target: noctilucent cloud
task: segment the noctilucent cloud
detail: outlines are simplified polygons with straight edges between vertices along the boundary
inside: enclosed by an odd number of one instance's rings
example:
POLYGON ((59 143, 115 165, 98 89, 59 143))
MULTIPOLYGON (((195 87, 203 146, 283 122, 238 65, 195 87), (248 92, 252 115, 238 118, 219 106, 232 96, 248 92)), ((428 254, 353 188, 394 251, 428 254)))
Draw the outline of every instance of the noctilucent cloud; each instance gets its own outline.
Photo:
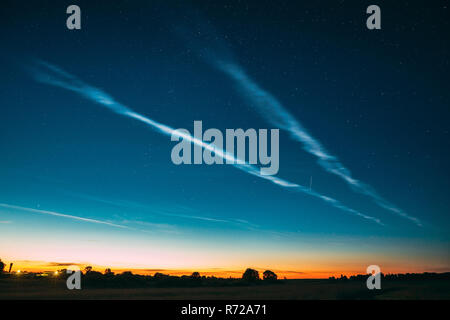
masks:
POLYGON ((367 30, 365 8, 347 4, 251 2, 244 6, 231 3, 178 4, 119 1, 108 6, 92 3, 81 4, 81 30, 67 30, 65 4, 32 4, 25 13, 18 4, 9 3, 1 18, 1 33, 8 37, 1 54, 0 149, 0 258, 25 270, 48 270, 67 263, 90 264, 95 268, 132 269, 145 273, 156 268, 179 274, 195 271, 234 276, 247 267, 276 270, 279 275, 295 278, 364 273, 368 265, 378 264, 383 272, 449 271, 450 266, 449 243, 450 210, 448 168, 450 162, 449 141, 448 38, 443 26, 448 26, 445 10, 436 3, 427 9, 382 2, 383 22, 381 30, 367 30), (195 120, 212 129, 280 129, 279 172, 275 175, 262 175, 259 166, 247 163, 228 165, 176 165, 170 160, 174 134, 231 161, 236 157, 175 128, 192 128, 195 120), (420 13, 421 21, 411 19, 420 13))

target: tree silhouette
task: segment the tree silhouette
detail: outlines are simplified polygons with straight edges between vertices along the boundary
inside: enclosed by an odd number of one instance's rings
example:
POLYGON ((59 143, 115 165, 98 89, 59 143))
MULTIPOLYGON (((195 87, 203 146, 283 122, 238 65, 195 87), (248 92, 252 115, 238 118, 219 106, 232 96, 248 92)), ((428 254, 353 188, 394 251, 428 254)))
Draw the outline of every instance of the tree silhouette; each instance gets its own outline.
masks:
POLYGON ((114 276, 114 272, 112 272, 110 268, 106 268, 104 274, 104 275, 108 277, 112 277, 114 276))
POLYGON ((266 270, 265 272, 264 270, 263 276, 263 280, 268 281, 276 281, 277 279, 277 275, 273 272, 270 270, 266 270))
POLYGON ((5 266, 5 265, 0 258, 0 273, 3 273, 5 266))
POLYGON ((106 268, 104 273, 105 275, 112 274, 112 272, 110 268, 106 268))
POLYGON ((122 277, 126 277, 131 278, 134 276, 132 272, 130 271, 125 271, 120 274, 122 277))
POLYGON ((85 272, 86 274, 92 271, 92 266, 86 266, 85 268, 85 272))
POLYGON ((104 276, 100 273, 102 272, 94 271, 90 270, 92 271, 87 272, 85 276, 87 278, 85 279, 90 279, 90 280, 94 279, 97 280, 101 280, 103 277, 104 276))
POLYGON ((199 272, 193 272, 191 276, 191 278, 196 279, 200 279, 201 277, 199 272))
POLYGON ((155 273, 153 277, 156 279, 165 279, 169 277, 168 275, 158 272, 156 273, 155 273))
POLYGON ((242 278, 245 281, 251 282, 255 282, 259 280, 260 280, 259 274, 258 271, 255 270, 250 268, 247 268, 245 272, 243 273, 242 278))

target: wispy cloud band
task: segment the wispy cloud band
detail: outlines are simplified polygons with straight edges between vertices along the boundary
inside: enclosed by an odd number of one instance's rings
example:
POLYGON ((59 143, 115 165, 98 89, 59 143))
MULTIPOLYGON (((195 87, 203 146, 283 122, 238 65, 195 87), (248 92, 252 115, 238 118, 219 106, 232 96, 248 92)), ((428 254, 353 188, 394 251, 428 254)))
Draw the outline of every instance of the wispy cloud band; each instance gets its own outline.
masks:
MULTIPOLYGON (((269 181, 277 185, 310 195, 326 202, 332 206, 349 214, 355 215, 382 225, 379 219, 361 213, 342 204, 337 200, 318 193, 310 189, 275 176, 263 175, 257 167, 246 163, 240 164, 235 157, 211 144, 208 144, 190 135, 160 123, 141 114, 137 113, 130 108, 116 101, 113 97, 102 90, 87 84, 71 74, 56 66, 46 62, 41 61, 38 61, 30 68, 31 74, 36 81, 62 88, 75 92, 92 101, 105 107, 114 112, 123 116, 135 119, 148 125, 160 133, 170 136, 175 135, 187 140, 194 144, 213 152, 218 156, 231 161, 235 167, 250 174, 269 181)), ((245 80, 243 83, 250 88, 256 85, 251 82, 245 80)), ((265 95, 262 90, 261 94, 265 95)))
POLYGON ((130 229, 130 228, 126 226, 95 219, 86 218, 73 215, 70 215, 56 212, 25 207, 8 204, 4 203, 0 203, 0 207, 17 210, 25 211, 27 212, 41 214, 54 216, 76 220, 84 222, 107 225, 113 227, 119 228, 130 229))
POLYGON ((350 170, 343 165, 336 156, 330 154, 322 144, 309 133, 306 129, 273 95, 262 88, 253 80, 252 80, 238 64, 232 62, 216 59, 211 62, 220 70, 227 75, 234 81, 241 92, 251 103, 262 116, 267 121, 273 125, 290 133, 292 139, 302 144, 303 150, 311 154, 317 158, 317 162, 324 170, 337 176, 344 180, 354 191, 370 197, 379 206, 397 215, 410 220, 420 227, 422 224, 418 218, 409 215, 393 205, 383 198, 372 188, 368 185, 352 177, 350 170))

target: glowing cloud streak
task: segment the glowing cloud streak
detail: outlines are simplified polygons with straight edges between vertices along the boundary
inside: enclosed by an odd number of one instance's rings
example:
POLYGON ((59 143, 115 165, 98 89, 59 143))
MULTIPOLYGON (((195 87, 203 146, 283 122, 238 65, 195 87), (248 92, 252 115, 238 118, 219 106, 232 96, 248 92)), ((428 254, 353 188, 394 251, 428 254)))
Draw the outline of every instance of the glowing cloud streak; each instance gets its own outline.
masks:
POLYGON ((217 54, 210 54, 207 60, 233 80, 246 98, 251 101, 253 105, 257 110, 269 123, 290 133, 292 139, 302 144, 305 151, 315 156, 318 160, 318 164, 328 172, 338 176, 344 180, 354 191, 371 197, 374 202, 381 207, 397 215, 412 221, 418 226, 422 226, 419 219, 407 214, 384 199, 374 190, 369 186, 353 178, 350 171, 340 163, 337 157, 330 155, 317 139, 316 140, 274 96, 262 88, 250 78, 240 66, 234 63, 224 61, 219 59, 211 60, 217 54))
MULTIPOLYGON (((41 61, 37 61, 34 67, 30 68, 31 73, 35 80, 39 82, 63 88, 77 93, 105 107, 118 114, 143 122, 159 132, 169 136, 175 135, 215 153, 215 155, 232 162, 235 167, 250 174, 269 181, 277 185, 316 197, 326 202, 332 206, 345 212, 374 222, 378 224, 383 225, 380 220, 374 217, 363 214, 353 209, 346 207, 337 200, 320 194, 310 189, 277 177, 261 174, 258 167, 245 163, 239 163, 237 158, 223 150, 219 149, 213 144, 208 144, 190 135, 153 120, 136 112, 124 105, 116 101, 113 97, 101 90, 91 86, 83 82, 74 76, 51 64, 41 61)), ((251 85, 253 83, 245 80, 243 84, 251 85)), ((249 85, 248 89, 253 87, 249 85)))
POLYGON ((301 123, 269 92, 260 87, 255 81, 248 76, 243 68, 237 63, 231 48, 227 44, 226 38, 221 36, 210 22, 202 16, 199 12, 185 8, 189 15, 190 19, 184 22, 176 21, 174 32, 186 42, 188 46, 196 51, 199 57, 232 79, 236 84, 241 93, 251 102, 253 107, 271 124, 290 133, 292 139, 301 143, 305 151, 315 156, 319 165, 326 171, 341 178, 356 192, 368 196, 379 206, 397 215, 410 220, 419 226, 423 226, 419 219, 409 215, 386 200, 368 185, 352 177, 350 170, 340 163, 337 157, 331 155, 321 143, 311 135, 301 123))
POLYGON ((64 214, 56 212, 36 209, 1 203, 0 202, 0 207, 17 210, 26 211, 26 212, 42 214, 49 215, 66 218, 85 222, 100 224, 106 225, 119 228, 130 229, 129 227, 104 221, 76 216, 72 215, 64 214))

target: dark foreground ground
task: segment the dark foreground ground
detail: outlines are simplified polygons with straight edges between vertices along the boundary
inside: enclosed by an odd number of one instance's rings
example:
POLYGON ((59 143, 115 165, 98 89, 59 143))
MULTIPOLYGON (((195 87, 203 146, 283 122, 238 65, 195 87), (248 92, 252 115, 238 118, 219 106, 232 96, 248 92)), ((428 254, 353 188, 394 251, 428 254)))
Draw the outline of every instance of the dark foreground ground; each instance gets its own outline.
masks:
POLYGON ((381 283, 382 290, 368 290, 364 282, 335 282, 328 280, 287 280, 279 284, 268 284, 248 286, 228 287, 155 288, 83 288, 79 290, 67 290, 64 280, 44 281, 40 280, 16 279, 0 279, 0 299, 165 299, 246 299, 269 300, 300 299, 400 299, 450 299, 450 280, 420 280, 398 281, 385 281, 381 283))

